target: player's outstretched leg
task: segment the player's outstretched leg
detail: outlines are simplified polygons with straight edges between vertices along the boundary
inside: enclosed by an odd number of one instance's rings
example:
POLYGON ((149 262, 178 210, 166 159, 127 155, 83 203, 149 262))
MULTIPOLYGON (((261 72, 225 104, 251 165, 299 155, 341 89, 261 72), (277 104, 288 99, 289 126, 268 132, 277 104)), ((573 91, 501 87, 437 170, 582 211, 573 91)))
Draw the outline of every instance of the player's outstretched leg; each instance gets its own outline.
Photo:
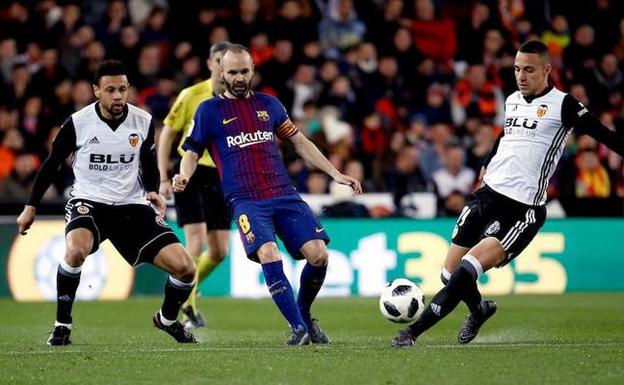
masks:
POLYGON ((458 304, 462 299, 466 302, 472 314, 482 311, 482 303, 480 294, 477 288, 476 281, 478 274, 472 262, 467 260, 465 256, 460 265, 451 276, 447 285, 434 296, 429 305, 417 321, 408 327, 400 331, 392 340, 392 346, 399 347, 407 347, 413 345, 417 337, 433 326, 451 312, 458 304))
POLYGON ((80 280, 82 266, 72 267, 67 264, 64 259, 60 261, 57 273, 57 308, 56 319, 53 330, 50 335, 47 341, 47 345, 54 346, 59 346, 71 344, 70 336, 72 327, 72 320, 71 313, 77 290, 80 280))
POLYGON ((193 335, 183 327, 183 325, 177 320, 177 316, 182 303, 186 300, 193 287, 193 282, 184 282, 169 275, 165 288, 165 295, 161 310, 156 313, 153 318, 153 325, 169 334, 179 343, 193 343, 197 342, 193 335))
POLYGON ((287 345, 292 346, 298 346, 310 344, 310 338, 307 326, 303 320, 300 313, 295 300, 292 288, 283 271, 283 264, 281 260, 271 262, 263 263, 262 267, 268 289, 275 303, 288 322, 291 328, 291 338, 287 341, 287 345))

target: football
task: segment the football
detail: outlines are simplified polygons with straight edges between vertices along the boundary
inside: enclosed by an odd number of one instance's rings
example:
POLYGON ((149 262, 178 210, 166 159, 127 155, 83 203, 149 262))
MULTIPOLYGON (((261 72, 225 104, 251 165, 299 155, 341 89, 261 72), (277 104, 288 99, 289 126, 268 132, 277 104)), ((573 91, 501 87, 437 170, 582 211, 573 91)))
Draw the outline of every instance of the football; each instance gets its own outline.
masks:
POLYGON ((382 291, 379 301, 380 311, 385 318, 396 323, 405 323, 413 321, 418 318, 424 309, 424 293, 418 285, 407 279, 403 278, 399 278, 386 285, 382 291))

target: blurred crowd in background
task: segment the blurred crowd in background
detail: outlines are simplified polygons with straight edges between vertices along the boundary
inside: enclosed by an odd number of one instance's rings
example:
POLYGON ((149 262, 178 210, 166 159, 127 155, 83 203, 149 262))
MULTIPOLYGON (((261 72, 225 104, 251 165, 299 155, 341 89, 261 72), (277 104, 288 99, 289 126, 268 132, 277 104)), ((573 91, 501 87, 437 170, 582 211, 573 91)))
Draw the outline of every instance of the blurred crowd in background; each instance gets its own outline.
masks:
MULTIPOLYGON (((52 139, 67 116, 94 101, 91 84, 97 64, 105 58, 121 59, 127 66, 132 87, 129 101, 152 113, 159 129, 179 90, 208 77, 206 60, 211 44, 227 40, 248 46, 256 65, 254 89, 278 96, 300 129, 318 145, 339 170, 363 180, 366 192, 392 192, 396 203, 407 193, 427 191, 437 194, 439 216, 456 215, 476 185, 480 169, 504 123, 504 99, 516 89, 513 64, 516 48, 527 39, 540 39, 549 45, 553 60, 551 82, 589 107, 605 125, 624 135, 624 2, 609 0, 548 1, 508 0, 461 1, 457 0, 299 0, 182 1, 145 0, 79 1, 2 1, 0 21, 0 201, 23 204, 30 191, 35 173, 50 149, 52 139)), ((624 169, 622 159, 588 137, 571 137, 548 193, 550 199, 608 198, 622 201, 624 194, 624 169)), ((291 148, 283 147, 284 158, 294 184, 301 193, 328 194, 330 184, 327 176, 298 160, 291 148)), ((66 164, 44 199, 49 202, 62 202, 73 179, 70 163, 66 164)))

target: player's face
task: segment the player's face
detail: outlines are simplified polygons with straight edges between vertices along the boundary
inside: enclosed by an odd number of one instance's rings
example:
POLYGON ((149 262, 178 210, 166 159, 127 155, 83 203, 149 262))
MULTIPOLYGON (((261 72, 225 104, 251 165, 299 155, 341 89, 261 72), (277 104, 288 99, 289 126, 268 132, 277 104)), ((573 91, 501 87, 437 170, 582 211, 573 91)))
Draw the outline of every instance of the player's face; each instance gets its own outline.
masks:
POLYGON ((544 60, 538 54, 518 52, 515 58, 514 69, 515 67, 515 75, 518 88, 523 96, 529 96, 538 94, 548 86, 548 76, 551 70, 551 65, 544 60))
POLYGON ((95 95, 99 101, 103 114, 108 118, 115 118, 120 117, 123 113, 124 108, 127 102, 129 84, 126 75, 114 75, 110 76, 102 76, 98 85, 94 85, 93 87, 95 95))
POLYGON ((250 91, 254 68, 250 55, 245 52, 236 53, 228 50, 222 58, 222 75, 225 86, 228 92, 238 98, 243 98, 247 96, 250 91))

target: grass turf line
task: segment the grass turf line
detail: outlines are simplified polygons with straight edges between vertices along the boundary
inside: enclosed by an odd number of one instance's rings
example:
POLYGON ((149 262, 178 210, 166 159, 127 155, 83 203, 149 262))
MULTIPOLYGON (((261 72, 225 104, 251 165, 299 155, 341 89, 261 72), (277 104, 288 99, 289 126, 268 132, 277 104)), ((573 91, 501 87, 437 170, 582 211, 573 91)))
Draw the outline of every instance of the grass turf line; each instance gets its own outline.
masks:
POLYGON ((463 304, 438 326, 422 336, 412 349, 392 349, 388 342, 401 326, 384 320, 379 313, 375 299, 320 299, 315 308, 315 314, 334 341, 330 346, 286 348, 287 326, 270 300, 236 300, 224 298, 203 298, 198 303, 209 321, 209 328, 195 332, 201 344, 179 346, 167 335, 151 326, 151 316, 161 303, 159 298, 139 298, 121 302, 77 302, 74 307, 74 327, 71 347, 51 348, 44 345, 54 317, 55 303, 18 303, 7 300, 0 301, 0 313, 5 322, 0 329, 0 383, 15 384, 149 384, 173 381, 186 384, 410 384, 579 384, 621 384, 624 374, 624 293, 598 293, 557 296, 510 296, 497 298, 501 309, 484 327, 473 343, 461 347, 456 341, 456 334, 466 312, 463 304))

